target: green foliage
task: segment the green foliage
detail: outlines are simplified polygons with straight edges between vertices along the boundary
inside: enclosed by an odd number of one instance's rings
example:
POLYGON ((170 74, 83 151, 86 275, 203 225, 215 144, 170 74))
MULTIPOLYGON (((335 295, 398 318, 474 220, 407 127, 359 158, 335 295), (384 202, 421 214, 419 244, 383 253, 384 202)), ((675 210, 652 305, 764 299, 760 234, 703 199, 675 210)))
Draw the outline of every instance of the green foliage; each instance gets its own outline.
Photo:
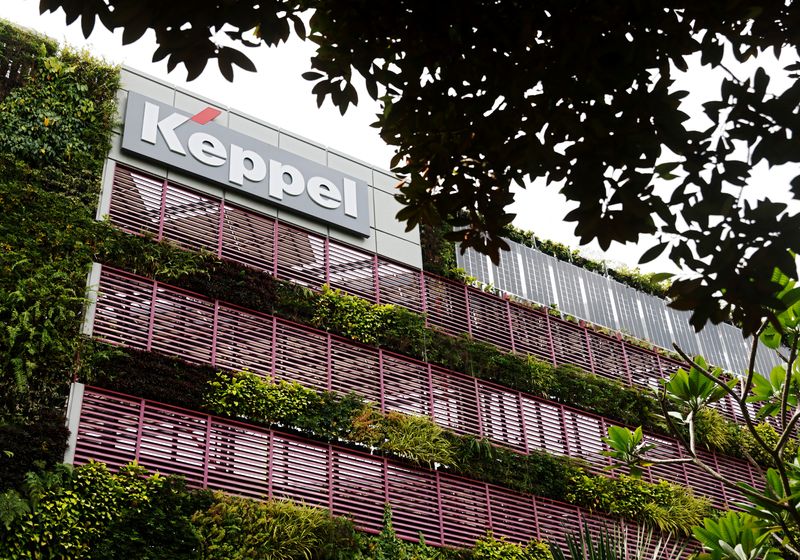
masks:
MULTIPOLYGON (((664 384, 666 398, 674 405, 687 411, 685 414, 678 413, 674 415, 681 421, 688 421, 703 408, 721 399, 727 394, 723 388, 703 374, 698 367, 692 365, 688 372, 681 367, 664 384)), ((708 365, 702 357, 696 357, 695 361, 702 369, 708 369, 708 365)), ((715 368, 710 373, 716 378, 720 379, 723 371, 719 368, 715 368)), ((729 388, 733 388, 739 380, 734 378, 725 383, 729 388)))
POLYGON ((293 382, 267 380, 249 372, 241 372, 231 375, 221 373, 208 383, 209 390, 205 400, 206 408, 218 414, 268 424, 280 424, 325 439, 341 438, 375 447, 418 464, 433 465, 437 463, 449 465, 454 463, 450 440, 445 435, 445 431, 428 418, 392 412, 382 414, 354 395, 343 397, 328 392, 320 393, 293 382))
POLYGON ((747 493, 748 501, 742 505, 744 510, 758 520, 761 527, 777 533, 783 533, 784 544, 798 536, 792 533, 794 511, 784 508, 776 507, 776 505, 791 504, 796 498, 800 489, 800 460, 795 456, 791 461, 777 464, 775 468, 768 468, 764 474, 763 488, 756 488, 745 482, 738 482, 739 487, 747 493))
POLYGON ((453 445, 455 458, 454 471, 460 475, 508 487, 518 491, 559 500, 565 500, 572 479, 584 472, 585 466, 582 462, 565 456, 555 456, 545 452, 533 451, 526 455, 521 454, 507 448, 492 445, 490 441, 469 436, 451 436, 455 441, 453 445))
POLYGON ((315 326, 343 335, 356 341, 371 345, 376 345, 381 327, 392 307, 386 306, 376 306, 365 300, 355 296, 348 295, 338 290, 332 289, 326 285, 319 296, 313 320, 315 326))
MULTIPOLYGON (((781 402, 787 378, 786 366, 779 364, 772 369, 768 378, 757 374, 753 378, 752 394, 746 400, 750 403, 764 403, 758 408, 757 417, 763 418, 777 415, 781 409, 781 402)), ((798 402, 797 393, 800 388, 800 381, 797 376, 792 376, 791 381, 793 385, 787 394, 787 406, 796 407, 798 402)))
MULTIPOLYGON (((110 146, 109 134, 115 115, 115 96, 119 85, 117 68, 101 64, 84 54, 64 50, 57 55, 38 58, 36 69, 25 83, 14 89, 0 104, 0 152, 6 156, 33 166, 63 171, 70 169, 87 170, 98 175, 110 146)), ((90 193, 73 193, 82 197, 98 192, 94 190, 90 193)))
POLYGON ((402 342, 406 346, 417 337, 424 336, 424 322, 421 317, 406 310, 390 304, 375 305, 363 299, 323 286, 322 292, 317 296, 312 324, 365 344, 378 345, 388 339, 402 342))
MULTIPOLYGON (((739 432, 737 441, 744 451, 761 465, 770 466, 775 466, 774 458, 768 453, 776 448, 779 440, 779 435, 776 429, 765 421, 754 426, 755 430, 762 441, 766 445, 766 449, 760 445, 746 428, 742 427, 739 432)), ((788 457, 793 457, 797 455, 798 451, 798 441, 794 438, 789 438, 785 448, 784 455, 788 457)))
POLYGON ((133 557, 147 559, 193 559, 198 542, 188 517, 197 508, 206 508, 210 501, 201 494, 188 493, 181 480, 154 475, 146 478, 144 469, 134 466, 124 467, 119 474, 110 474, 103 464, 91 463, 73 470, 67 467, 40 473, 28 473, 21 497, 28 507, 17 507, 14 516, 5 516, 7 531, 0 533, 0 548, 8 559, 47 558, 127 559, 133 557))
POLYGON ((489 534, 476 541, 473 551, 472 560, 553 560, 553 556, 548 545, 538 541, 532 541, 525 545, 509 542, 502 538, 498 539, 491 534, 489 534))
POLYGON ((710 511, 710 502, 705 498, 695 497, 690 489, 674 485, 664 481, 654 484, 650 484, 638 479, 622 475, 617 478, 584 475, 573 479, 567 498, 572 503, 594 510, 598 510, 629 519, 636 519, 662 531, 689 534, 692 526, 698 524, 710 511))
POLYGON ((207 510, 196 512, 191 519, 200 540, 200 555, 205 560, 332 560, 345 557, 344 553, 357 547, 359 538, 351 522, 342 518, 334 518, 327 510, 296 504, 289 501, 269 501, 261 502, 239 497, 214 494, 215 503, 207 510))
POLYGON ((177 358, 154 352, 111 346, 96 341, 91 347, 85 347, 81 366, 81 380, 119 392, 159 402, 177 404, 193 409, 202 409, 208 389, 207 384, 219 372, 215 368, 184 362, 177 358))
POLYGON ((696 555, 697 560, 778 560, 783 558, 777 551, 771 548, 770 532, 758 523, 755 518, 744 512, 727 512, 716 519, 708 518, 704 520, 703 527, 694 527, 694 536, 706 547, 706 552, 696 555))
POLYGON ((773 262, 769 264, 773 267, 771 281, 780 288, 773 295, 775 302, 775 313, 766 324, 760 336, 760 341, 765 344, 768 348, 777 349, 782 346, 787 348, 796 347, 800 333, 800 288, 797 284, 796 279, 792 279, 785 268, 783 270, 773 262))
POLYGON ((199 276, 205 278, 208 283, 209 269, 214 269, 222 263, 206 254, 187 251, 167 240, 157 242, 144 238, 127 234, 105 223, 95 225, 96 232, 94 236, 94 257, 98 262, 112 264, 123 263, 126 271, 141 275, 148 276, 160 281, 168 281, 175 283, 183 279, 195 279, 199 276))
POLYGON ((705 407, 701 409, 695 416, 695 428, 697 441, 703 444, 710 450, 718 450, 731 455, 741 455, 741 450, 736 447, 739 437, 739 428, 734 424, 727 421, 717 409, 705 407))
MULTIPOLYGON (((141 467, 130 465, 120 469, 119 473, 111 477, 118 483, 113 489, 114 494, 108 498, 115 506, 112 519, 103 529, 100 537, 92 547, 88 557, 94 560, 116 559, 125 560, 132 558, 189 560, 195 558, 200 542, 190 519, 194 511, 207 509, 213 503, 210 493, 203 491, 187 491, 183 480, 175 477, 162 477, 157 474, 150 475, 141 467)), ((97 485, 91 481, 84 488, 85 493, 92 492, 97 485)))
MULTIPOLYGON (((468 336, 455 337, 425 326, 424 317, 401 307, 386 305, 374 305, 355 297, 327 288, 320 294, 287 282, 277 280, 267 274, 229 262, 221 262, 210 256, 168 269, 163 274, 148 272, 147 267, 136 264, 143 259, 126 256, 144 254, 148 249, 141 238, 133 238, 138 242, 128 249, 115 250, 116 242, 105 248, 99 260, 129 271, 132 266, 141 273, 170 281, 174 285, 255 310, 275 314, 288 319, 319 327, 360 342, 378 346, 539 396, 549 398, 631 425, 641 424, 655 431, 665 431, 665 427, 656 419, 659 408, 656 400, 645 391, 625 386, 621 383, 584 372, 576 366, 563 365, 556 368, 531 356, 524 356, 501 351, 493 345, 475 340, 468 336)), ((158 262, 163 256, 155 254, 147 261, 158 262)), ((164 260, 179 262, 177 258, 168 254, 164 260)), ((172 247, 164 246, 164 251, 173 251, 172 247)))
POLYGON ((14 290, 0 292, 0 321, 4 326, 0 331, 0 346, 4 350, 0 356, 0 366, 5 373, 2 384, 5 390, 5 397, 16 402, 16 408, 8 411, 14 415, 35 409, 35 404, 28 399, 42 397, 49 392, 35 374, 46 367, 58 370, 67 379, 69 361, 76 348, 74 337, 66 337, 63 333, 74 333, 77 329, 83 302, 83 291, 72 283, 73 278, 57 266, 47 265, 31 276, 20 280, 14 290), (43 391, 32 391, 32 386, 38 389, 43 391))
MULTIPOLYGON (((578 534, 567 534, 566 539, 566 546, 570 559, 593 560, 625 560, 625 551, 622 543, 618 536, 606 530, 595 539, 590 532, 588 526, 584 526, 583 531, 578 534)), ((552 546, 554 560, 566 560, 567 557, 560 546, 552 546)))
POLYGON ((6 531, 9 531, 16 520, 31 512, 30 511, 30 504, 15 490, 9 489, 0 495, 0 521, 5 527, 6 531))
MULTIPOLYGON (((582 532, 567 534, 566 539, 566 546, 569 556, 573 560, 643 560, 648 559, 657 560, 678 559, 682 558, 686 548, 686 544, 677 538, 672 544, 668 544, 663 536, 656 536, 651 528, 647 529, 642 528, 638 529, 635 542, 628 538, 628 533, 623 525, 615 525, 610 528, 606 528, 596 536, 592 535, 587 525, 584 525, 582 532)), ((559 545, 551 545, 554 560, 568 560, 563 550, 559 545)), ((674 535, 669 536, 674 539, 674 535)))
POLYGON ((39 59, 43 56, 51 56, 55 54, 58 47, 54 41, 42 35, 21 29, 0 19, 0 44, 4 45, 0 55, 0 67, 7 69, 7 73, 0 80, 0 101, 2 101, 9 92, 23 84, 28 74, 33 71, 39 59))
POLYGON ((610 449, 602 452, 603 455, 609 456, 629 467, 631 476, 638 479, 641 477, 643 467, 651 466, 653 463, 648 463, 642 459, 643 454, 653 449, 656 444, 649 444, 643 441, 642 429, 639 427, 632 431, 630 429, 611 425, 608 429, 608 437, 601 438, 603 442, 607 444, 610 449))
POLYGON ((657 402, 653 397, 641 390, 625 386, 620 382, 606 379, 587 373, 573 365, 561 365, 555 369, 556 384, 551 388, 551 397, 556 401, 590 411, 625 424, 642 425, 654 431, 663 432, 665 428, 659 418, 660 409, 657 402))
POLYGON ((23 423, 0 423, 0 491, 21 485, 27 472, 37 469, 43 466, 47 467, 62 462, 69 432, 64 425, 64 417, 59 412, 49 412, 36 417, 29 418, 23 423))
POLYGON ((452 272, 457 268, 457 264, 454 244, 445 238, 445 234, 452 231, 452 227, 443 225, 437 227, 430 224, 424 224, 420 226, 420 240, 424 269, 429 272, 443 276, 451 279, 456 275, 452 272))
MULTIPOLYGON (((519 491, 567 501, 631 519, 643 519, 662 529, 688 531, 688 527, 700 519, 709 503, 666 483, 653 484, 625 477, 616 480, 586 476, 579 463, 569 459, 536 452, 524 455, 469 436, 457 436, 442 429, 427 418, 392 412, 383 415, 371 405, 353 396, 342 398, 329 393, 319 394, 296 383, 273 382, 248 372, 241 372, 232 376, 220 373, 210 382, 206 405, 213 412, 247 420, 288 426, 313 437, 343 440, 370 446, 418 464, 443 466, 465 476, 499 484, 519 491)), ((642 445, 641 430, 631 435, 634 447, 642 445)), ((622 439, 625 430, 618 429, 611 433, 622 439)))
POLYGON ((268 380, 246 371, 230 375, 220 372, 216 378, 208 383, 209 391, 206 397, 206 407, 217 414, 269 424, 281 423, 287 426, 294 426, 311 404, 318 401, 317 393, 304 387, 297 382, 277 381, 268 380))
POLYGON ((441 427, 432 422, 430 418, 393 412, 382 414, 367 405, 353 420, 353 436, 356 441, 363 442, 407 459, 417 464, 432 467, 436 464, 453 465, 456 461, 450 440, 441 427))
POLYGON ((417 544, 401 540, 396 535, 392 523, 391 506, 387 503, 384 507, 382 530, 378 535, 368 540, 363 550, 355 557, 359 560, 472 560, 471 550, 459 550, 433 547, 426 545, 422 536, 417 544))
POLYGON ((74 358, 79 349, 77 333, 80 312, 84 301, 85 275, 93 256, 93 210, 103 163, 108 149, 118 83, 117 70, 86 56, 66 50, 56 54, 54 44, 37 36, 19 31, 2 23, 0 29, 4 51, 0 57, 9 57, 23 66, 12 66, 8 77, 2 77, 3 87, 12 86, 0 99, 0 204, 5 212, 0 228, 0 340, 0 418, 19 421, 61 405, 71 376, 74 358))

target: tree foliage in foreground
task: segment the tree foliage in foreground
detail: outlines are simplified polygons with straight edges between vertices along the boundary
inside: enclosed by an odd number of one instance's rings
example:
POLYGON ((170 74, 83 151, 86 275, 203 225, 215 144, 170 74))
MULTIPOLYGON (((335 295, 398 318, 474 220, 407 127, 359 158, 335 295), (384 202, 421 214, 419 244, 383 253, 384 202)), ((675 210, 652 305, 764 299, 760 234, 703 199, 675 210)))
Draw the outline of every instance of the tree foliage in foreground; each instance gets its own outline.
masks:
MULTIPOLYGON (((675 74, 687 68, 687 57, 698 54, 705 68, 724 68, 723 57, 746 61, 767 50, 797 52, 798 5, 785 1, 671 2, 610 1, 481 2, 404 0, 398 2, 278 0, 174 0, 167 5, 160 0, 39 0, 42 12, 64 8, 69 23, 79 18, 85 34, 90 34, 97 17, 108 29, 122 28, 126 44, 153 29, 159 45, 153 59, 167 59, 169 69, 185 63, 190 80, 200 74, 209 60, 216 60, 223 75, 232 80, 234 66, 256 70, 243 51, 247 47, 281 44, 293 33, 318 44, 307 77, 320 104, 327 98, 343 112, 358 99, 353 80, 363 76, 368 94, 384 104, 376 124, 384 140, 398 149, 393 168, 409 179, 398 195, 407 206, 399 215, 410 225, 447 221, 462 228, 451 238, 497 257, 504 244, 498 233, 514 217, 504 209, 512 200, 509 184, 539 178, 561 186, 561 192, 578 206, 566 216, 584 243, 596 238, 604 248, 614 241, 636 241, 641 234, 678 235, 677 239, 657 244, 642 257, 649 259, 668 249, 671 259, 693 270, 696 276, 673 283, 674 307, 694 310, 693 325, 722 321, 731 311, 749 335, 757 329, 766 307, 774 307, 776 287, 770 277, 774 264, 794 278, 798 272, 787 250, 800 250, 800 217, 770 200, 751 205, 739 193, 750 181, 753 166, 764 161, 771 166, 797 162, 800 91, 796 63, 784 71, 789 86, 782 91, 768 90, 772 75, 756 64, 745 77, 728 74, 715 98, 703 106, 710 123, 705 130, 690 130, 681 103, 686 93, 672 86, 675 74), (668 178, 675 189, 665 195, 654 183, 668 178), (236 47, 219 44, 216 37, 225 32, 236 47)), ((770 197, 771 185, 758 185, 760 195, 770 197)), ((793 195, 800 196, 800 180, 794 178, 793 195)))
MULTIPOLYGON (((754 341, 748 369, 742 378, 729 379, 718 369, 711 369, 702 358, 685 358, 692 365, 688 371, 680 370, 666 381, 661 395, 665 416, 687 452, 681 457, 665 459, 650 453, 654 445, 642 441, 640 430, 613 428, 604 440, 610 447, 606 453, 635 472, 652 465, 691 462, 727 487, 735 489, 743 496, 742 511, 730 512, 716 519, 706 518, 703 527, 695 527, 694 534, 707 550, 699 559, 726 560, 800 558, 800 453, 790 445, 800 421, 800 362, 797 357, 800 346, 800 289, 784 275, 776 274, 774 279, 786 287, 776 295, 786 310, 778 314, 775 323, 765 322, 758 332, 763 343, 780 354, 781 362, 766 378, 754 370, 758 346, 754 341), (725 396, 730 397, 762 456, 770 466, 756 486, 740 481, 703 459, 697 450, 698 417, 725 396), (769 420, 772 426, 767 433, 759 427, 764 420, 769 420)), ((762 471, 753 457, 748 457, 757 470, 762 471)))

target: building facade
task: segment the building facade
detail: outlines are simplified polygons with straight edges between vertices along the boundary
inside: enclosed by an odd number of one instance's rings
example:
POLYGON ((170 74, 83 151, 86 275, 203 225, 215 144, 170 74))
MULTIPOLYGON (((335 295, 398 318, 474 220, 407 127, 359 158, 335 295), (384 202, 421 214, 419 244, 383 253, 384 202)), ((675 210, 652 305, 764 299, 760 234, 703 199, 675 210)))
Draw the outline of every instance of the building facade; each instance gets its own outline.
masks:
MULTIPOLYGON (((390 174, 192 94, 126 68, 118 100, 124 120, 107 161, 97 217, 133 235, 143 235, 269 273, 276 278, 316 290, 325 284, 374 303, 398 305, 425 316, 428 325, 454 337, 465 335, 505 351, 533 357, 555 365, 572 364, 592 374, 634 387, 652 388, 682 364, 661 353, 527 306, 424 272, 418 231, 409 232, 394 218, 399 206, 392 195, 397 181, 390 174)), ((135 460, 148 469, 184 476, 190 484, 246 496, 290 498, 351 516, 364 531, 379 532, 385 502, 392 505, 395 529, 401 537, 437 545, 468 546, 488 531, 521 542, 534 538, 564 542, 564 534, 586 525, 597 531, 609 521, 602 515, 570 504, 459 476, 442 467, 426 468, 344 442, 319 442, 279 427, 268 428, 78 383, 72 386, 69 408, 70 444, 65 461, 76 464, 100 459, 115 468, 135 460)), ((609 464, 602 440, 613 420, 406 355, 353 341, 326 331, 106 265, 95 264, 89 279, 89 300, 82 332, 98 340, 125 348, 158 353, 226 371, 248 370, 266 378, 295 381, 314 389, 356 394, 384 410, 420 415, 453 432, 478 437, 522 454, 540 451, 585 460, 590 472, 601 473, 609 464)), ((646 477, 689 486, 723 509, 739 498, 690 464, 654 468, 646 477)), ((754 485, 761 474, 744 460, 701 451, 706 460, 754 485)), ((667 457, 681 455, 679 442, 651 433, 667 457)), ((728 419, 737 420, 735 407, 724 400, 718 408, 728 419)))

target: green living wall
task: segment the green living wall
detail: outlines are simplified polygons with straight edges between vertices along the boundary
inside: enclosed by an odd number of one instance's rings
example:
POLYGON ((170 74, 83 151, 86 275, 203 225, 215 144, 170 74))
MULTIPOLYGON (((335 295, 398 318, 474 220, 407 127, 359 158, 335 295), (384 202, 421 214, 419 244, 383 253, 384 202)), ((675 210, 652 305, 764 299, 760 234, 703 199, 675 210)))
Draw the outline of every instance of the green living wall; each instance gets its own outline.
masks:
POLYGON ((0 424, 0 482, 4 486, 19 482, 22 473, 37 462, 54 463, 62 457, 66 434, 59 412, 62 408, 80 345, 77 335, 84 295, 86 273, 93 258, 98 226, 92 221, 104 158, 109 147, 109 135, 115 114, 115 96, 118 85, 118 70, 72 50, 58 50, 53 42, 0 21, 0 44, 5 45, 0 60, 7 74, 0 89, 0 207, 4 208, 0 226, 0 424))

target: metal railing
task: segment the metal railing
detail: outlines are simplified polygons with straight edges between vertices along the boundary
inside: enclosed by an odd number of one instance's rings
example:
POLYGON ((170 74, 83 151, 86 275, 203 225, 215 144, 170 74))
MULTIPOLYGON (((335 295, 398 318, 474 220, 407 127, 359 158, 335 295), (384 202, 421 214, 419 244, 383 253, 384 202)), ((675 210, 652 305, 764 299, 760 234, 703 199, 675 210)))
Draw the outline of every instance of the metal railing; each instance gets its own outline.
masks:
MULTIPOLYGON (((394 529, 401 538, 414 541, 422 535, 430 545, 468 546, 488 531, 520 543, 535 538, 563 544, 567 533, 581 531, 584 524, 595 536, 615 521, 571 505, 510 491, 501 487, 415 467, 350 448, 313 441, 276 431, 92 388, 84 391, 76 443, 75 464, 98 460, 116 468, 133 461, 151 470, 184 476, 190 486, 215 489, 255 498, 286 498, 329 509, 333 514, 350 516, 359 528, 374 533, 380 531, 384 504, 391 503, 394 529)), ((630 539, 636 539, 636 525, 623 522, 630 539)))
MULTIPOLYGON (((436 423, 455 432, 488 438, 495 443, 526 453, 537 450, 584 459, 598 472, 611 463, 599 453, 607 448, 601 439, 613 423, 604 418, 476 378, 373 347, 362 345, 329 333, 213 300, 118 270, 102 266, 92 329, 94 337, 111 343, 178 356, 183 359, 231 370, 248 369, 260 375, 299 382, 317 390, 332 390, 344 394, 354 392, 384 409, 428 416, 436 423)), ((673 464, 651 468, 647 475, 651 481, 662 479, 692 487, 722 508, 741 498, 690 464, 673 464)), ((762 476, 745 461, 701 451, 700 456, 709 464, 753 485, 762 476)), ((650 435, 665 457, 681 457, 681 445, 672 438, 650 435)))
MULTIPOLYGON (((167 239, 193 250, 202 249, 314 289, 325 283, 373 302, 394 304, 426 314, 428 324, 454 335, 467 334, 506 350, 532 355, 555 364, 575 364, 594 374, 645 388, 657 387, 659 381, 682 364, 652 351, 549 315, 545 312, 511 302, 468 286, 417 270, 246 210, 226 202, 117 165, 109 213, 111 222, 132 233, 153 235, 157 240, 167 239)), ((727 414, 735 420, 737 412, 728 406, 727 414)))

